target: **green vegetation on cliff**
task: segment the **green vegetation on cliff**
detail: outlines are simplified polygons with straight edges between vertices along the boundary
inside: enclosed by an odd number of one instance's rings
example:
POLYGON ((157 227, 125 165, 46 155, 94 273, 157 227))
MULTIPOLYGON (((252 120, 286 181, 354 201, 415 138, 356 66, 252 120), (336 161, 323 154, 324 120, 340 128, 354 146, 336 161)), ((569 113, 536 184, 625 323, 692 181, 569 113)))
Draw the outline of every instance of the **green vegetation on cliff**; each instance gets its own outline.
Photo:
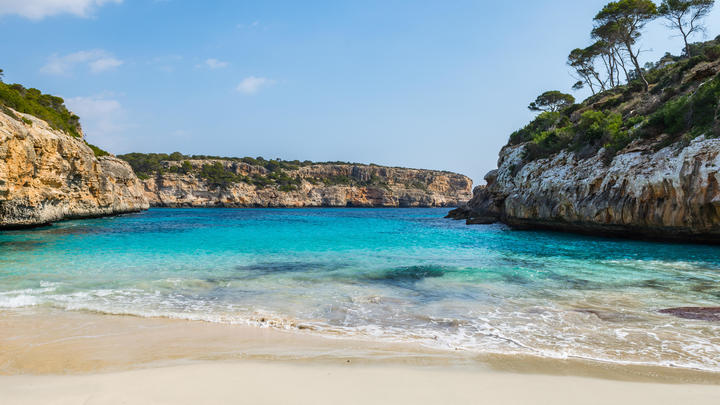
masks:
POLYGON ((282 170, 296 170, 302 167, 318 164, 351 164, 346 162, 327 162, 317 163, 310 161, 298 161, 300 160, 288 161, 277 159, 267 160, 262 157, 253 158, 249 157, 238 158, 202 155, 185 155, 179 152, 175 152, 170 154, 160 153, 130 153, 117 156, 130 163, 138 176, 145 176, 145 178, 156 173, 162 173, 165 169, 162 162, 177 162, 193 160, 218 160, 236 162, 242 162, 250 165, 262 167, 271 172, 282 170))
MULTIPOLYGON (((68 110, 62 98, 47 94, 43 94, 40 90, 33 88, 27 88, 19 84, 7 84, 2 81, 4 71, 0 68, 0 111, 26 125, 32 125, 32 121, 24 117, 18 117, 11 109, 24 114, 29 114, 47 122, 51 127, 78 138, 82 138, 80 118, 68 110)), ((90 147, 96 157, 107 156, 108 152, 85 141, 86 145, 90 147)))
POLYGON ((277 159, 267 160, 262 157, 255 157, 233 158, 202 155, 184 155, 178 151, 170 154, 158 153, 129 153, 118 157, 129 162, 140 179, 147 179, 155 175, 160 175, 164 173, 193 174, 204 180, 210 185, 214 187, 226 188, 232 184, 245 183, 261 188, 275 186, 281 191, 292 191, 298 189, 303 181, 296 176, 290 176, 287 172, 315 164, 310 161, 288 161, 277 159), (266 174, 241 175, 233 172, 219 161, 238 162, 266 169, 266 174), (214 160, 214 163, 202 165, 198 170, 193 167, 189 160, 214 160), (170 165, 166 162, 183 162, 179 165, 170 165))
POLYGON ((26 88, 19 84, 7 84, 0 81, 0 107, 4 113, 19 119, 8 107, 13 109, 19 112, 32 115, 47 122, 52 128, 60 130, 76 137, 81 137, 81 128, 78 116, 70 112, 66 107, 62 98, 43 93, 39 90, 34 88, 26 88))
MULTIPOLYGON (((159 153, 131 153, 117 156, 130 164, 139 178, 145 180, 155 176, 171 173, 185 175, 192 175, 202 179, 210 186, 220 188, 227 188, 233 184, 244 183, 254 186, 260 189, 272 187, 284 192, 298 190, 304 181, 314 185, 337 186, 374 187, 389 188, 386 180, 376 175, 372 175, 368 178, 356 178, 352 176, 342 175, 306 176, 301 177, 297 170, 312 165, 362 165, 344 162, 333 162, 287 161, 279 159, 267 160, 261 157, 232 158, 201 155, 185 155, 178 152, 169 154, 159 153), (250 175, 247 171, 239 170, 235 165, 222 163, 242 163, 255 168, 250 175), (210 161, 201 165, 196 162, 203 160, 210 161)), ((426 189, 428 185, 416 181, 406 185, 409 188, 426 189)))
POLYGON ((640 67, 637 58, 640 50, 637 46, 644 24, 656 17, 663 17, 672 22, 668 25, 682 32, 685 40, 698 30, 700 19, 706 15, 714 2, 707 0, 665 0, 658 8, 649 0, 622 0, 607 4, 596 18, 592 36, 597 42, 585 49, 572 50, 567 63, 575 70, 579 80, 573 88, 589 87, 594 94, 580 104, 574 104, 572 96, 556 91, 543 93, 529 108, 534 111, 542 111, 531 123, 511 135, 509 145, 526 144, 524 160, 529 161, 550 156, 563 150, 570 150, 589 157, 604 148, 606 162, 635 140, 653 140, 657 146, 665 146, 678 142, 688 142, 697 136, 720 137, 720 37, 704 43, 686 44, 684 55, 678 56, 667 54, 658 62, 640 67), (694 18, 691 26, 687 25, 689 20, 694 18))

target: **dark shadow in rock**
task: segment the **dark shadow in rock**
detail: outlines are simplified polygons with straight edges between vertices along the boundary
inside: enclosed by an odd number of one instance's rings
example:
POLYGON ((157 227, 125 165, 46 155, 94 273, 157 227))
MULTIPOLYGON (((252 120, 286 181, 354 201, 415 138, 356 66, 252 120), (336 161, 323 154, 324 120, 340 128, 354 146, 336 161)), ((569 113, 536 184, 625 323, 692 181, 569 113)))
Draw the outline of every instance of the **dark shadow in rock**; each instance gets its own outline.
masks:
POLYGON ((575 312, 593 315, 599 319, 606 322, 622 322, 639 321, 643 320, 640 317, 619 312, 598 310, 592 309, 576 309, 575 312))
MULTIPOLYGON (((229 278, 227 279, 241 280, 258 278, 272 274, 289 273, 303 273, 322 270, 325 271, 338 269, 341 266, 318 262, 265 262, 249 265, 239 266, 235 269, 244 274, 229 278)), ((212 282, 217 279, 207 279, 212 282)))
POLYGON ((672 315, 680 318, 693 320, 720 321, 720 307, 681 307, 679 308, 672 308, 660 310, 660 313, 672 315))
POLYGON ((39 249, 46 243, 38 241, 0 241, 0 250, 23 251, 23 252, 32 251, 39 249))
POLYGON ((373 282, 379 282, 391 284, 404 284, 417 282, 427 278, 437 278, 442 277, 448 270, 441 266, 429 265, 419 265, 417 266, 412 266, 393 268, 380 272, 366 275, 366 280, 373 282))

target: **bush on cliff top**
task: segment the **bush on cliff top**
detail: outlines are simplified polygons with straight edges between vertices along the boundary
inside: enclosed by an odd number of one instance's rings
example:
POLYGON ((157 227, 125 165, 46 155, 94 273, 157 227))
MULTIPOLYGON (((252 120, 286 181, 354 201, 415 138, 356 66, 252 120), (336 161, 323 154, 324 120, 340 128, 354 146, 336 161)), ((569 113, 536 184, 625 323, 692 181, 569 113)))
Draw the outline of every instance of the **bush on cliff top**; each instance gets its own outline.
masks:
MULTIPOLYGON (((271 172, 277 172, 283 170, 296 170, 302 167, 318 164, 326 164, 309 161, 298 161, 300 160, 288 161, 277 159, 267 160, 262 157, 258 157, 254 158, 250 157, 236 158, 205 155, 185 155, 179 152, 174 152, 170 154, 160 153, 130 153, 117 156, 120 158, 129 162, 137 174, 142 174, 148 176, 162 171, 162 161, 208 160, 220 160, 240 162, 255 166, 263 167, 271 172)), ((339 164, 348 164, 345 162, 331 162, 339 164)))
POLYGON ((587 156, 597 153, 602 147, 607 150, 606 161, 633 141, 641 138, 651 140, 664 136, 662 147, 683 139, 687 141, 704 134, 709 137, 720 137, 720 75, 715 62, 720 59, 720 37, 712 41, 691 45, 695 57, 689 58, 676 57, 668 54, 658 63, 647 66, 645 77, 650 85, 649 93, 644 92, 642 84, 636 80, 590 97, 582 103, 571 106, 556 112, 543 112, 527 125, 510 136, 509 145, 526 144, 525 162, 547 157, 564 150, 571 150, 587 156))
MULTIPOLYGON (((146 154, 140 153, 131 153, 117 156, 129 163, 139 178, 144 180, 156 175, 167 173, 192 174, 202 179, 211 187, 227 188, 233 184, 244 183, 252 185, 260 189, 271 187, 275 187, 280 191, 286 192, 298 190, 303 183, 303 179, 292 172, 304 166, 319 164, 349 164, 343 162, 321 163, 276 160, 266 160, 262 158, 221 158, 206 156, 189 156, 176 152, 171 154, 155 153, 146 154), (266 175, 254 174, 250 176, 246 176, 235 173, 232 168, 228 167, 217 161, 194 168, 188 160, 220 160, 245 163, 265 168, 269 171, 266 175), (169 166, 163 163, 169 161, 182 162, 182 164, 169 166)), ((313 178, 308 176, 305 180, 314 185, 323 184, 327 186, 340 186, 375 187, 390 188, 387 180, 375 175, 366 180, 360 180, 351 176, 337 175, 313 178)), ((426 189, 427 185, 416 181, 405 185, 409 188, 426 189)))
MULTIPOLYGON (((66 107, 62 98, 42 93, 39 89, 30 88, 28 89, 19 84, 7 84, 0 81, 0 105, 11 108, 19 112, 32 115, 47 122, 52 128, 63 131, 75 137, 80 137, 81 129, 78 116, 70 112, 66 107)), ((6 107, 2 112, 11 113, 6 107)))
POLYGON ((94 145, 87 142, 85 142, 88 147, 93 151, 95 157, 109 156, 110 154, 106 151, 94 145))

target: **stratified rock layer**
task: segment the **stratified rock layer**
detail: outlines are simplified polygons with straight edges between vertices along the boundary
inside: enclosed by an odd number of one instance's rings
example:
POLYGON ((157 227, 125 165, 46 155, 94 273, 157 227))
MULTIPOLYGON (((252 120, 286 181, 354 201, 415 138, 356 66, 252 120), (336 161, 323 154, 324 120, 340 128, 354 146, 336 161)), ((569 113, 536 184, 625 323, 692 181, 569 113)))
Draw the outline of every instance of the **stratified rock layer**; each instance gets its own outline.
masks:
MULTIPOLYGON (((276 187, 258 187, 241 181, 224 187, 213 186, 196 174, 165 173, 154 175, 143 181, 146 195, 152 206, 167 207, 383 207, 451 207, 460 205, 471 197, 472 182, 468 177, 448 172, 363 165, 341 164, 320 164, 287 171, 288 176, 302 179, 296 189, 283 191, 276 187), (345 178, 356 184, 378 183, 376 185, 332 185, 322 180, 345 178)), ((190 164, 196 169, 219 162, 230 172, 241 176, 265 175, 269 172, 262 167, 234 161, 220 160, 190 160, 190 164)), ((165 162, 166 166, 179 165, 179 162, 165 162)))
POLYGON ((40 225, 66 219, 103 216, 137 211, 149 208, 148 202, 143 193, 142 186, 129 165, 121 160, 111 156, 97 158, 83 140, 53 129, 45 122, 30 115, 15 113, 22 121, 0 112, 0 228, 18 227, 40 225))
POLYGON ((598 234, 720 243, 720 139, 708 139, 700 136, 686 146, 679 143, 659 149, 657 143, 649 142, 632 144, 606 164, 603 149, 595 156, 583 159, 572 152, 564 151, 552 157, 528 162, 522 161, 524 145, 508 146, 501 150, 498 169, 486 175, 487 186, 476 188, 473 199, 465 206, 452 212, 450 216, 473 223, 503 222, 516 228, 542 228, 598 234))

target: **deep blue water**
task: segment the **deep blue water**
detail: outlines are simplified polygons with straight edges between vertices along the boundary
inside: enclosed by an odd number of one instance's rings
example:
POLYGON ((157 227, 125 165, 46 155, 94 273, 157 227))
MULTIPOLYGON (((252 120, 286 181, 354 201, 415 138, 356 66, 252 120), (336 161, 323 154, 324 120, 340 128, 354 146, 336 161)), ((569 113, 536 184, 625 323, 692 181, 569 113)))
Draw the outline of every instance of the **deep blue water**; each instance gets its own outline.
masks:
POLYGON ((720 306, 720 249, 712 246, 667 244, 597 238, 556 233, 512 231, 500 225, 467 227, 464 223, 443 219, 447 209, 306 209, 302 210, 154 209, 145 213, 113 218, 67 222, 36 230, 0 232, 0 309, 43 306, 64 309, 245 324, 293 329, 301 325, 303 333, 336 334, 383 340, 420 342, 428 346, 484 353, 517 353, 559 358, 576 357, 616 362, 663 365, 720 371, 720 324, 706 321, 680 319, 657 312, 662 308, 685 306, 720 306))

